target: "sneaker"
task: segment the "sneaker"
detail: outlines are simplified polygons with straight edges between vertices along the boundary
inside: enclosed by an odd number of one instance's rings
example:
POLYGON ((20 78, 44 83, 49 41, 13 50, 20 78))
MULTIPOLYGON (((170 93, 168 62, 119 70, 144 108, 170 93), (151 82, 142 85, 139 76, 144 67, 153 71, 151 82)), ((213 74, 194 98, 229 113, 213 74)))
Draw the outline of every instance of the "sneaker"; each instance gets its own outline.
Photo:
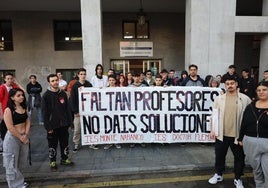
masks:
POLYGON ((143 146, 143 148, 146 147, 146 144, 142 143, 140 144, 142 148, 143 146))
POLYGON ((77 144, 74 145, 73 153, 77 153, 78 149, 79 149, 79 145, 77 144))
POLYGON ((29 184, 26 182, 25 181, 22 188, 26 188, 29 187, 29 184))
POLYGON ((110 145, 106 145, 104 146, 104 150, 106 150, 112 147, 112 144, 108 144, 110 145))
POLYGON ((223 176, 221 176, 216 173, 215 173, 213 177, 208 180, 209 183, 212 184, 217 184, 219 182, 223 181, 223 176))
POLYGON ((115 144, 115 146, 117 149, 121 149, 121 145, 117 144, 115 144))
POLYGON ((237 188, 244 188, 243 184, 241 179, 236 179, 238 180, 234 179, 234 184, 236 187, 237 188))
POLYGON ((56 172, 57 170, 57 165, 55 161, 51 161, 53 162, 50 162, 50 168, 51 172, 56 172))
POLYGON ((88 147, 95 150, 99 149, 96 145, 91 145, 88 147))
POLYGON ((63 165, 67 166, 71 166, 74 165, 74 162, 73 162, 68 159, 64 160, 61 160, 60 164, 63 165))

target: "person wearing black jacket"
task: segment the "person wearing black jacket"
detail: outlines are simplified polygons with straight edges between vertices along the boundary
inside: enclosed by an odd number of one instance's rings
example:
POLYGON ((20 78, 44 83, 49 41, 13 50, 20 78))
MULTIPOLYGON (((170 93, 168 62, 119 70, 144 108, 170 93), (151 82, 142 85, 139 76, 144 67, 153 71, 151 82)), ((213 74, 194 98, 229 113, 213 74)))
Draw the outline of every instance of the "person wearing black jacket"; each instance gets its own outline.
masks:
POLYGON ((43 125, 43 120, 41 112, 41 97, 42 87, 36 80, 36 75, 30 75, 29 77, 30 81, 27 85, 28 101, 28 112, 32 118, 33 110, 36 109, 37 113, 38 120, 40 125, 43 125))
POLYGON ((253 169, 255 183, 256 188, 267 188, 268 186, 268 125, 268 81, 263 81, 258 84, 257 89, 257 94, 258 100, 248 105, 245 110, 244 113, 239 136, 238 140, 239 144, 243 146, 244 151, 249 163, 253 169))
POLYGON ((256 87, 255 84, 256 86, 254 79, 249 76, 249 70, 247 69, 243 69, 242 72, 242 76, 240 80, 240 92, 243 93, 253 100, 254 99, 256 95, 255 91, 256 87))
POLYGON ((80 69, 79 69, 77 74, 78 78, 78 80, 73 86, 71 90, 70 98, 70 102, 72 111, 74 114, 74 130, 73 139, 74 145, 73 152, 75 153, 78 151, 81 138, 81 127, 80 123, 79 106, 78 89, 82 87, 92 87, 92 84, 88 81, 86 79, 86 69, 82 68, 80 69))
POLYGON ((71 124, 71 114, 69 106, 68 99, 66 92, 59 88, 59 80, 56 74, 51 74, 46 77, 50 87, 47 90, 42 97, 42 114, 43 116, 45 129, 47 130, 47 137, 49 150, 50 168, 52 172, 57 170, 56 160, 57 152, 57 148, 58 142, 60 143, 61 159, 60 164, 68 166, 75 164, 68 159, 69 149, 68 142, 69 138, 69 134, 68 129, 71 124))

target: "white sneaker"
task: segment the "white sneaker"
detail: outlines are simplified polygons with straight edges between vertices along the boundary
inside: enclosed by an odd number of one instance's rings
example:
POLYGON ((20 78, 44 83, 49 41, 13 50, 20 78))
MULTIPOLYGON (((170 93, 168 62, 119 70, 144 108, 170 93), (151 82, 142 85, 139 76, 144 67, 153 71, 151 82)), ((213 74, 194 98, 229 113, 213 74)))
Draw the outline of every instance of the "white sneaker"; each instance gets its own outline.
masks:
POLYGON ((117 144, 115 144, 115 146, 117 149, 121 149, 121 145, 117 144))
POLYGON ((234 184, 236 187, 237 188, 244 188, 243 184, 241 179, 237 179, 239 180, 234 179, 234 184))
POLYGON ((74 145, 73 153, 77 153, 78 149, 79 149, 79 145, 77 144, 74 145))
POLYGON ((100 149, 96 146, 98 145, 91 145, 88 147, 95 150, 100 149))
POLYGON ((216 173, 215 173, 213 177, 208 180, 209 183, 212 184, 217 184, 219 182, 223 181, 223 176, 221 176, 216 173))
POLYGON ((108 145, 106 145, 104 146, 104 150, 106 150, 112 147, 112 144, 108 145))

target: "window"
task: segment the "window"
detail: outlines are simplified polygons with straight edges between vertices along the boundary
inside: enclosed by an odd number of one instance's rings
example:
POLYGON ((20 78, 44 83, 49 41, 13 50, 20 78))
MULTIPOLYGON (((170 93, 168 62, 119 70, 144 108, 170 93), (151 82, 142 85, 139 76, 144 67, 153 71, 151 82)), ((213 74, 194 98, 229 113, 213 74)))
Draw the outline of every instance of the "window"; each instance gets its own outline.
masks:
POLYGON ((55 49, 56 51, 65 50, 82 50, 82 36, 81 21, 54 21, 54 37, 55 49))
POLYGON ((78 69, 56 69, 56 72, 61 72, 63 76, 63 80, 64 80, 68 83, 76 76, 78 69))
POLYGON ((13 47, 12 30, 11 21, 5 20, 0 20, 0 51, 13 51, 13 47))
POLYGON ((137 21, 123 21, 123 39, 148 39, 149 37, 149 23, 147 20, 144 25, 139 25, 137 21))

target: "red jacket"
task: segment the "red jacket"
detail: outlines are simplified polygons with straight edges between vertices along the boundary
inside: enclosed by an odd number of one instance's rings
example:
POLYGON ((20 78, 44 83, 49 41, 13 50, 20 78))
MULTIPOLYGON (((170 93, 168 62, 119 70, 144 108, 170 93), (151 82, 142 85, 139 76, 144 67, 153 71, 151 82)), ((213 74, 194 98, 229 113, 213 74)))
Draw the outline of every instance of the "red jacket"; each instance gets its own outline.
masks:
MULTIPOLYGON (((5 84, 1 84, 3 85, 0 85, 0 102, 2 105, 2 110, 4 113, 5 108, 6 109, 8 101, 8 91, 5 84)), ((20 87, 16 84, 14 84, 13 83, 12 88, 18 88, 20 87)))

